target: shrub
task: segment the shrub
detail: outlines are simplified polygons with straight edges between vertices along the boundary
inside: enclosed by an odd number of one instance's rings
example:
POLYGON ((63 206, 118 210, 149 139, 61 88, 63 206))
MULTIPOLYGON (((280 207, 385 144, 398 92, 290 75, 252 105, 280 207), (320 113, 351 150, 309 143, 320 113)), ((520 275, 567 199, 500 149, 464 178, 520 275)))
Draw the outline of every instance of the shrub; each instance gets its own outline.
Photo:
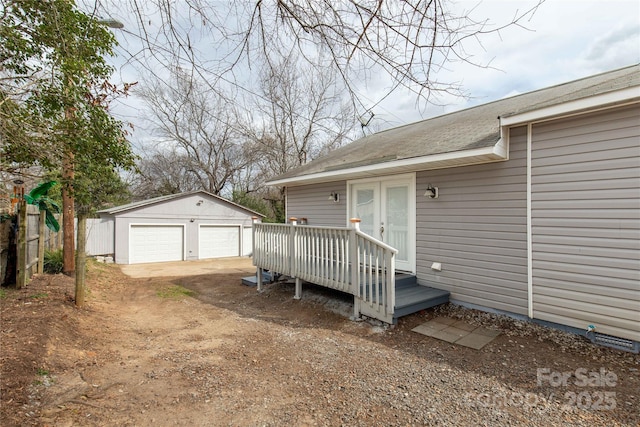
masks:
POLYGON ((63 272, 63 252, 61 248, 57 250, 53 251, 46 250, 44 257, 44 272, 50 274, 57 274, 63 272))

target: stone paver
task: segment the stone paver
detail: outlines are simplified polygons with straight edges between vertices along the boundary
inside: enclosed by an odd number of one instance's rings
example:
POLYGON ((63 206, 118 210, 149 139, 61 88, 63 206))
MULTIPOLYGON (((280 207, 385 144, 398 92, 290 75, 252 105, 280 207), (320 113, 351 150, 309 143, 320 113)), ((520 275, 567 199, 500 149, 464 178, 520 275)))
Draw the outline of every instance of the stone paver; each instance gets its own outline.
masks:
POLYGON ((500 334, 500 332, 479 327, 470 324, 462 320, 457 320, 443 317, 439 317, 416 327, 411 331, 441 340, 479 350, 500 334))
POLYGON ((458 320, 452 324, 450 325, 452 326, 469 332, 474 330, 476 327, 462 320, 458 320))
POLYGON ((461 345, 479 350, 485 345, 490 342, 495 338, 493 337, 489 337, 485 335, 481 335, 473 333, 471 333, 456 341, 455 344, 461 345))
POLYGON ((480 327, 478 327, 473 331, 475 335, 476 334, 484 335, 489 337, 494 338, 500 335, 500 331, 487 329, 480 327))

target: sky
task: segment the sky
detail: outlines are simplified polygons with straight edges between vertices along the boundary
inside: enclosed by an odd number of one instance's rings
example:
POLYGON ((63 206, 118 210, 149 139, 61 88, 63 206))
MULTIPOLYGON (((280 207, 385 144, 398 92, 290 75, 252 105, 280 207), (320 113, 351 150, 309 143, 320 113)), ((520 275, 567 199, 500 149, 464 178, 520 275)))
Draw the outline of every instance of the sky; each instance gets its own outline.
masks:
MULTIPOLYGON (((371 132, 405 124, 518 94, 547 87, 630 65, 640 63, 640 0, 546 0, 529 20, 521 22, 522 26, 512 26, 497 33, 484 36, 480 41, 464 45, 474 62, 488 66, 480 67, 462 63, 454 63, 436 75, 436 79, 459 83, 467 95, 465 98, 446 96, 434 100, 437 105, 425 106, 416 102, 416 95, 402 89, 378 103, 392 83, 382 75, 368 81, 360 96, 366 108, 368 103, 375 115, 371 125, 371 132)), ((529 9, 536 4, 537 0, 485 0, 448 2, 455 12, 468 11, 473 19, 480 21, 489 20, 489 28, 508 22, 518 13, 529 9)), ((134 147, 140 148, 148 141, 153 139, 143 121, 143 109, 134 95, 115 106, 114 112, 120 119, 133 123, 136 129, 131 137, 134 147)), ((124 81, 134 81, 142 79, 135 68, 123 64, 122 55, 113 59, 124 81)), ((121 11, 108 8, 107 14, 132 26, 129 16, 123 16, 121 11)), ((117 38, 124 45, 128 44, 126 32, 114 30, 117 38)), ((215 44, 207 40, 198 40, 200 45, 215 44)))
MULTIPOLYGON (((469 49, 480 64, 489 64, 490 68, 480 68, 465 64, 455 64, 450 71, 442 74, 442 78, 461 83, 469 98, 465 99, 449 97, 439 100, 440 106, 432 106, 423 111, 416 107, 415 102, 409 95, 399 96, 381 104, 375 114, 394 126, 458 110, 476 105, 574 80, 634 64, 640 63, 640 0, 579 1, 575 0, 547 0, 538 9, 532 18, 522 23, 527 28, 513 27, 482 39, 482 47, 471 45, 469 49)), ((471 13, 478 19, 488 18, 497 23, 508 21, 518 10, 523 11, 534 5, 536 1, 506 0, 484 0, 471 13)), ((457 6, 470 10, 477 2, 461 1, 457 6)))

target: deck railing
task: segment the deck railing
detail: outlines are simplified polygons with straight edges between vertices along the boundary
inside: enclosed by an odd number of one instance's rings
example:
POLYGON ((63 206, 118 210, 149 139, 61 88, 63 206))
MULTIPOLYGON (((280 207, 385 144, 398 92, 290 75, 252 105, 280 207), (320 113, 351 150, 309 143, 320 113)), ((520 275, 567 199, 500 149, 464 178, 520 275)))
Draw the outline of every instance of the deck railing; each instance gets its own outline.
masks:
POLYGON ((261 270, 268 270, 288 276, 296 279, 296 297, 300 297, 302 280, 348 293, 354 295, 354 314, 357 318, 362 314, 392 323, 395 300, 395 258, 397 250, 382 242, 360 231, 354 221, 354 228, 324 227, 297 225, 295 221, 290 224, 269 224, 255 223, 253 229, 253 263, 258 269, 258 286, 261 287, 261 270))

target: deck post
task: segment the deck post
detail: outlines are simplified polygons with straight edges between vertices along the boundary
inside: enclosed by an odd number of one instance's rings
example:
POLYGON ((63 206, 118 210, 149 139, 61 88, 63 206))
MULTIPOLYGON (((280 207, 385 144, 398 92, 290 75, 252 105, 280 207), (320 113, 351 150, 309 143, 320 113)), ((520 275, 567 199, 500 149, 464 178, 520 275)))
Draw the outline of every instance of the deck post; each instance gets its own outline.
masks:
MULTIPOLYGON (((252 255, 255 261, 256 255, 255 247, 256 239, 256 229, 255 224, 259 223, 259 217, 253 215, 252 220, 252 255)), ((262 268, 258 266, 256 272, 256 283, 258 292, 262 292, 263 288, 262 289, 263 281, 263 272, 262 268)))
POLYGON ((289 275, 294 278, 295 278, 297 274, 297 268, 296 261, 297 253, 295 245, 295 236, 296 232, 295 228, 297 224, 297 217, 289 217, 290 222, 289 247, 288 267, 289 269, 289 275))
MULTIPOLYGON (((255 248, 256 236, 255 238, 256 233, 256 229, 255 224, 261 223, 261 219, 257 216, 253 216, 252 219, 252 228, 251 226, 252 242, 251 254, 250 256, 255 258, 255 248)), ((243 232, 244 234, 244 229, 243 232)), ((244 247, 243 250, 244 252, 244 247)))
POLYGON ((299 280, 296 276, 298 275, 298 253, 296 245, 296 225, 298 225, 298 218, 293 216, 288 220, 291 221, 291 230, 289 234, 289 274, 292 278, 296 279, 296 288, 295 292, 294 299, 300 299, 298 292, 298 286, 299 280))
POLYGON ((258 266, 256 275, 257 283, 257 290, 258 292, 262 292, 263 290, 263 269, 259 267, 258 266))
POLYGON ((301 279, 296 277, 295 282, 295 292, 294 299, 299 300, 301 299, 302 287, 302 281, 301 279))
POLYGON ((358 218, 351 218, 350 221, 352 228, 350 232, 349 245, 349 253, 350 251, 349 259, 351 284, 352 292, 354 296, 354 311, 352 320, 357 320, 361 319, 360 308, 361 301, 360 298, 359 264, 357 245, 357 236, 356 232, 360 230, 360 224, 361 220, 358 218))

